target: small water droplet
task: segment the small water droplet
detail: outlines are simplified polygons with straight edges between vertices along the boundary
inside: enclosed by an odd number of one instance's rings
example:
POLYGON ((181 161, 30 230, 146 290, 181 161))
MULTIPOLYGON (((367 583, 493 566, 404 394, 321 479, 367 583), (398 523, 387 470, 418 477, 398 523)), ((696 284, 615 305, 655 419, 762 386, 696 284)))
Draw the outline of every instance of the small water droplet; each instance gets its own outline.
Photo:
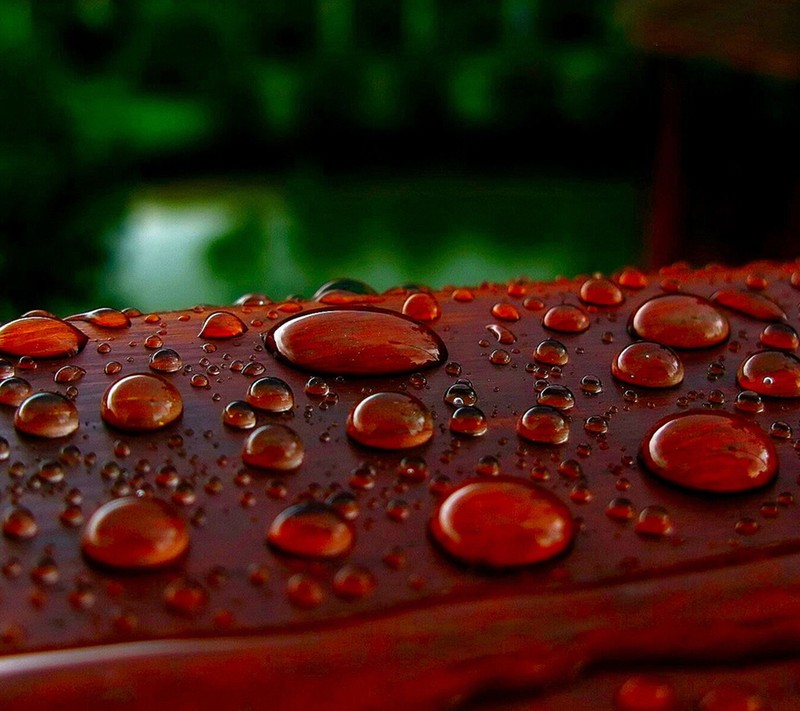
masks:
POLYGON ((328 383, 323 379, 315 376, 311 376, 306 383, 304 389, 306 394, 311 397, 318 398, 322 398, 328 395, 330 390, 328 383))
POLYGON ((357 600, 362 599, 371 593, 375 588, 377 584, 376 577, 367 569, 359 566, 347 565, 337 571, 333 580, 333 593, 344 600, 357 600))
POLYGON ((38 524, 32 512, 26 508, 20 506, 16 506, 9 509, 4 513, 2 521, 2 529, 5 536, 13 540, 27 540, 35 537, 38 532, 38 524))
POLYGON ((433 436, 433 421, 430 411, 419 399, 402 393, 382 392, 368 396, 354 406, 347 419, 347 434, 361 444, 382 449, 402 449, 419 446, 427 442, 433 436))
POLYGON ((254 428, 257 421, 254 409, 246 401, 236 400, 227 404, 223 411, 223 423, 228 426, 236 429, 245 430, 254 428))
POLYGON ((473 301, 474 296, 471 290, 463 288, 455 289, 452 294, 452 299, 457 302, 462 303, 467 303, 473 301))
POLYGON ((625 288, 637 290, 647 287, 648 281, 646 275, 638 269, 631 267, 627 267, 621 271, 617 279, 618 283, 625 288))
POLYGON ((702 697, 697 707, 698 711, 769 711, 769 704, 754 689, 745 684, 733 683, 722 683, 717 685, 702 697))
POLYGON ((452 556, 467 564, 499 568, 517 567, 545 561, 562 553, 570 544, 574 531, 572 516, 564 503, 552 493, 528 481, 508 477, 467 481, 450 493, 433 514, 430 524, 430 531, 435 541, 452 556))
POLYGON ((101 328, 116 329, 129 328, 131 325, 130 319, 127 314, 112 308, 103 307, 69 317, 65 320, 70 321, 84 321, 101 328))
POLYGON ((566 387, 561 385, 547 385, 537 394, 537 404, 552 407, 564 412, 571 410, 575 404, 574 394, 566 387))
POLYGON ((500 324, 490 324, 486 326, 486 330, 494 336, 499 344, 504 345, 513 345, 516 341, 516 336, 511 330, 500 324))
POLYGON ((209 597, 207 592, 197 581, 187 578, 180 578, 169 583, 165 589, 163 595, 165 605, 168 610, 184 617, 191 618, 200 615, 207 605, 209 597))
POLYGON ((205 320, 198 335, 199 338, 212 339, 228 339, 237 337, 242 335, 248 331, 248 327, 239 317, 232 313, 223 311, 218 311, 209 315, 205 320))
POLYGON ((553 445, 561 444, 567 441, 569 434, 569 424, 565 417, 556 408, 545 406, 535 406, 526 411, 519 419, 517 425, 517 432, 522 438, 532 442, 553 445))
POLYGON ((10 377, 0 381, 0 404, 9 406, 18 407, 30 394, 32 389, 28 381, 18 377, 10 377))
POLYGON ((797 350, 800 345, 800 338, 796 330, 790 325, 786 323, 770 323, 764 327, 760 335, 760 341, 763 347, 789 351, 797 350))
POLYGON ((636 511, 632 503, 629 499, 621 497, 616 497, 609 502, 605 510, 606 515, 613 520, 623 522, 631 520, 635 517, 636 511))
POLYGON ((247 390, 246 401, 256 408, 267 412, 278 413, 289 411, 294 407, 294 397, 291 389, 287 383, 278 377, 264 377, 253 382, 247 390))
POLYGON ((635 528, 636 533, 644 537, 659 538, 665 537, 672 534, 674 529, 671 518, 665 508, 657 505, 652 505, 645 507, 640 513, 635 528))
POLYGON ((125 376, 114 383, 104 393, 101 404, 101 416, 105 422, 115 428, 126 431, 137 432, 151 431, 165 427, 178 419, 183 411, 183 403, 180 393, 174 385, 160 376, 142 373, 125 376))
MULTIPOLYGON (((444 402, 455 407, 468 406, 472 406, 477 403, 478 398, 471 384, 467 382, 457 382, 449 387, 444 395, 444 402)), ((2 384, 0 384, 0 389, 2 388, 2 384)))
POLYGON ((325 595, 324 591, 320 583, 310 576, 304 573, 296 573, 289 578, 286 585, 287 597, 291 604, 301 609, 312 609, 319 606, 323 602, 325 595))
POLYGON ((789 423, 782 421, 775 421, 770 426, 769 431, 769 435, 775 439, 783 440, 787 440, 792 438, 793 433, 791 425, 789 423))
POLYGON ((500 463, 497 458, 492 455, 484 455, 479 458, 476 467, 476 473, 482 476, 493 477, 501 475, 501 468, 500 463))
POLYGON ((67 384, 76 382, 82 379, 86 372, 83 368, 73 365, 65 365, 57 370, 54 376, 54 382, 61 384, 67 384))
POLYGON ((270 424, 259 427, 248 436, 243 449, 242 458, 245 463, 253 467, 270 470, 287 471, 295 469, 300 466, 304 458, 305 450, 301 439, 294 431, 285 425, 277 424, 270 424))
POLYGON ((800 397, 800 360, 792 354, 781 351, 760 351, 746 358, 740 366, 737 375, 737 382, 743 388, 766 396, 782 398, 795 398, 800 397))
POLYGON ((751 390, 745 390, 738 393, 734 406, 737 410, 752 414, 756 414, 762 412, 764 408, 763 400, 759 394, 751 390))
MULTIPOLYGON (((77 409, 74 403, 58 393, 46 392, 40 392, 30 396, 21 403, 14 416, 14 426, 19 431, 32 436, 47 438, 58 438, 67 436, 75 432, 78 428, 80 423, 77 409)), ((8 381, 0 382, 0 388, 8 381)))
POLYGON ((488 427, 488 423, 484 414, 479 408, 472 406, 463 406, 456 409, 451 416, 449 424, 450 431, 456 434, 473 437, 481 436, 486 433, 488 427))
POLYGON ((582 376, 580 383, 581 390, 587 395, 595 395, 600 394, 603 390, 603 386, 601 381, 597 376, 591 375, 582 376))
POLYGON ((56 318, 40 316, 28 316, 7 323, 0 327, 0 352, 15 356, 26 356, 36 358, 53 358, 73 356, 83 350, 89 338, 81 331, 70 324, 56 318))
POLYGON ((510 354, 506 351, 502 349, 496 349, 491 352, 489 358, 490 362, 495 365, 506 365, 511 362, 511 358, 510 354))
POLYGON ((417 292, 408 296, 402 307, 402 313, 416 321, 426 323, 436 321, 441 315, 441 309, 438 302, 434 296, 426 292, 417 292))
POLYGON ((631 344, 626 347, 615 357, 611 368, 613 376, 622 382, 650 388, 662 388, 673 387, 681 383, 684 378, 684 367, 679 357, 671 348, 652 342, 643 341, 631 344))
POLYGON ((521 316, 517 307, 510 303, 504 302, 498 302, 492 306, 491 311, 492 316, 500 320, 508 322, 515 322, 520 320, 521 316))
POLYGON ((352 547, 356 538, 353 527, 330 506, 317 502, 307 502, 292 506, 284 510, 273 520, 267 532, 267 541, 274 547, 285 553, 297 556, 311 558, 334 558, 344 556, 352 547))
POLYGON ((532 356, 536 362, 551 365, 557 365, 562 366, 568 363, 569 357, 567 349, 560 341, 553 339, 546 339, 538 344, 532 356))
POLYGON ((614 701, 616 711, 676 711, 678 707, 678 701, 674 686, 667 680, 659 676, 649 674, 632 676, 623 683, 616 693, 614 701))
POLYGON ((615 283, 605 278, 594 277, 585 281, 581 286, 579 292, 579 298, 585 303, 597 306, 613 306, 621 304, 624 299, 622 292, 615 283))
POLYGON ((576 480, 583 477, 583 470, 579 462, 574 459, 569 459, 559 462, 557 469, 558 473, 563 477, 570 480, 576 480))
POLYGON ((586 418, 584 425, 584 429, 588 432, 595 434, 605 434, 608 430, 608 421, 605 417, 598 415, 594 415, 586 418))
POLYGON ((37 472, 37 476, 42 483, 54 484, 61 483, 64 479, 65 473, 63 468, 57 460, 46 460, 40 464, 37 472))
POLYGON ((562 304, 551 307, 544 315, 542 323, 545 328, 556 331, 566 333, 580 333, 586 331, 589 327, 591 323, 589 316, 580 308, 576 306, 568 304, 562 304))
POLYGON ((167 348, 162 348, 151 354, 149 361, 149 368, 157 372, 164 373, 174 373, 179 371, 183 368, 183 363, 181 357, 175 350, 167 348))

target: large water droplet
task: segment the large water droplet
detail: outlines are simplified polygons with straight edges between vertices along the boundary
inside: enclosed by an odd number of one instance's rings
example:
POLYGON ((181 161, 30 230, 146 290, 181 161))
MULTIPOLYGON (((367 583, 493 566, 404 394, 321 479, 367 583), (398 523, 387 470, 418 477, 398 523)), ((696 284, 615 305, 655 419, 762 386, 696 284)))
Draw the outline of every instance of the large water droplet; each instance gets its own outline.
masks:
POLYGON ((800 360, 792 354, 779 351, 760 351, 746 358, 739 368, 737 375, 737 382, 743 389, 753 391, 762 395, 783 398, 793 398, 800 397, 800 360))
POLYGON ((589 316, 580 308, 576 306, 568 304, 562 304, 551 307, 544 315, 542 321, 543 327, 556 331, 566 333, 580 333, 586 331, 589 327, 591 322, 589 316))
POLYGON ((643 339, 676 348, 690 349, 710 347, 726 340, 730 332, 730 327, 726 318, 707 300, 698 296, 679 294, 668 294, 655 297, 647 301, 638 308, 631 318, 630 327, 634 334, 643 339))
POLYGON ((82 537, 82 548, 85 555, 95 563, 116 568, 131 569, 145 569, 159 567, 171 564, 183 555, 189 546, 189 531, 186 523, 169 504, 159 499, 128 496, 115 499, 104 504, 94 512, 88 521, 82 537))
POLYGON ((279 413, 291 410, 294 405, 294 398, 293 393, 289 385, 281 379, 276 377, 264 377, 255 381, 250 385, 246 397, 246 401, 256 408, 268 412, 279 413))
POLYGON ((88 337, 81 331, 70 324, 55 318, 39 316, 28 316, 10 322, 0 327, 0 352, 16 356, 27 356, 35 358, 56 358, 76 355, 83 349, 88 341, 88 337))
POLYGON ((28 381, 18 377, 10 377, 0 381, 0 404, 9 406, 18 407, 30 394, 32 389, 28 381))
POLYGON ((611 369, 614 377, 624 383, 653 388, 663 388, 676 386, 682 382, 684 377, 684 367, 679 357, 672 349, 653 342, 639 342, 628 345, 618 354, 612 363, 611 369))
POLYGON ((772 481, 777 472, 778 458, 774 445, 760 427, 738 415, 716 412, 689 411, 664 418, 655 424, 644 437, 641 447, 641 456, 647 468, 653 473, 671 482, 690 489, 712 492, 738 492, 758 488, 772 481))
POLYGON ((581 300, 588 304, 599 306, 614 306, 622 303, 624 299, 622 292, 616 284, 608 279, 595 277, 587 280, 580 286, 579 296, 581 300))
POLYGON ((368 396, 354 406, 347 419, 347 435, 363 445, 384 449, 403 449, 418 446, 427 442, 433 436, 433 421, 430 411, 419 399, 402 393, 382 392, 368 396))
POLYGON ((246 325, 239 317, 232 313, 223 311, 218 311, 209 315, 205 320, 197 337, 208 339, 228 339, 243 335, 249 329, 246 325))
POLYGON ((572 517, 566 505, 552 493, 524 480, 502 477, 489 480, 484 479, 467 481, 449 494, 434 513, 430 523, 430 530, 435 541, 454 557, 465 563, 496 568, 506 568, 527 565, 547 560, 563 552, 573 539, 574 527, 572 517))
POLYGON ((537 443, 554 445, 566 442, 569 436, 569 424, 566 418, 556 408, 540 405, 529 409, 519 419, 517 425, 517 433, 526 440, 537 443))
POLYGON ((101 417, 111 426, 121 430, 136 432, 160 429, 172 423, 182 415, 183 403, 180 393, 174 385, 160 376, 140 373, 126 376, 112 384, 103 395, 101 406, 101 417))
POLYGON ((448 353, 439 336, 428 327, 411 319, 386 310, 359 308, 346 309, 340 308, 310 312, 284 321, 265 335, 265 343, 272 352, 298 367, 315 372, 345 375, 376 375, 412 372, 444 362, 448 353))
POLYGON ((19 431, 32 436, 47 438, 58 438, 68 436, 77 430, 79 426, 79 417, 77 409, 74 403, 58 393, 46 392, 40 392, 30 396, 21 403, 14 416, 14 426, 19 431))
POLYGON ((284 471, 293 470, 300 466, 304 458, 305 450, 301 438, 289 427, 279 424, 270 424, 259 427, 248 436, 243 449, 242 458, 245 463, 253 467, 271 470, 284 471))
POLYGON ((328 505, 316 502, 309 502, 292 506, 282 512, 274 519, 267 532, 267 540, 274 547, 286 553, 309 558, 332 558, 339 557, 347 553, 354 543, 355 535, 352 526, 328 505))
POLYGON ((710 299, 715 303, 756 319, 767 321, 779 321, 785 319, 786 315, 778 304, 763 295, 747 291, 741 291, 729 289, 725 289, 715 292, 710 299))
POLYGON ((131 325, 130 319, 127 314, 112 308, 103 307, 66 318, 67 321, 83 321, 102 328, 115 329, 129 328, 131 325))

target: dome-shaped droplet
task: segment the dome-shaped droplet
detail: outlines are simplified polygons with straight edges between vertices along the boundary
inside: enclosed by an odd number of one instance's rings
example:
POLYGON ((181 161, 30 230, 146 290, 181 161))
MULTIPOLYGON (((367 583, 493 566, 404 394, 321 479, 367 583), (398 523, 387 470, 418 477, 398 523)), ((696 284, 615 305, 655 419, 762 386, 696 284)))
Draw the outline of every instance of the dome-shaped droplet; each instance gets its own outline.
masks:
POLYGON ((587 280, 580 286, 579 297, 585 303, 598 306, 614 306, 622 303, 624 299, 622 292, 616 284, 608 279, 595 277, 587 280))
POLYGON ((600 394, 603 390, 603 384, 599 377, 592 375, 586 375, 581 378, 580 385, 582 391, 587 395, 591 396, 600 394))
POLYGON ((770 711, 770 705, 756 690, 748 685, 734 682, 718 684, 704 694, 697 706, 697 711, 770 711))
POLYGON ((72 325, 56 318, 37 316, 28 316, 9 322, 0 327, 0 352, 16 356, 28 356, 34 358, 54 358, 72 356, 80 352, 88 341, 88 337, 81 331, 72 325))
POLYGON ((350 550, 355 540, 355 534, 352 526, 328 505, 316 502, 309 502, 292 506, 282 512, 274 519, 267 532, 267 540, 272 546, 288 554, 311 558, 333 558, 342 556, 350 550))
POLYGON ((765 432, 756 424, 737 415, 718 412, 690 411, 663 418, 646 433, 641 446, 641 457, 648 470, 662 478, 686 488, 711 492, 739 492, 761 487, 772 481, 777 472, 778 458, 774 445, 765 432))
POLYGON ((546 339, 538 344, 533 354, 534 360, 539 363, 563 366, 568 362, 569 358, 567 348, 560 341, 553 339, 546 339))
POLYGON ((537 443, 553 445, 565 443, 569 436, 569 423, 559 410, 552 407, 539 405, 531 408, 524 413, 517 422, 517 433, 526 440, 537 443))
POLYGON ((635 528, 636 533, 642 536, 647 537, 658 538, 667 536, 673 533, 673 526, 671 518, 666 509, 657 505, 651 505, 646 507, 640 512, 635 528))
POLYGON ((116 309, 103 307, 69 317, 65 320, 70 321, 84 321, 101 328, 116 329, 129 328, 131 325, 130 319, 128 315, 116 309))
POLYGON ((198 335, 199 338, 212 339, 228 339, 240 336, 247 332, 248 328, 244 322, 239 317, 232 313, 223 311, 218 311, 209 315, 205 320, 198 335))
POLYGON ((544 315, 542 321, 543 327, 556 331, 566 333, 580 333, 586 331, 589 327, 591 322, 588 314, 578 307, 570 304, 561 304, 551 307, 544 315))
POLYGON ((477 404, 478 398, 471 384, 467 382, 456 382, 447 389, 444 396, 444 402, 455 407, 470 406, 477 404))
POLYGON ((678 711, 678 697, 672 683, 661 677, 650 674, 633 676, 626 680, 617 692, 614 701, 616 711, 678 711))
POLYGON ((308 574, 302 573, 296 573, 287 580, 286 587, 287 598, 291 604, 300 609, 312 609, 320 605, 325 597, 324 589, 320 583, 308 574))
POLYGON ((650 299, 640 306, 633 315, 630 322, 630 327, 634 334, 640 338, 674 348, 689 349, 710 347, 726 340, 731 332, 728 320, 707 300, 698 296, 679 294, 667 294, 650 299))
POLYGON ((270 424, 259 427, 248 436, 243 449, 242 458, 245 463, 253 467, 271 470, 286 471, 295 469, 300 466, 304 458, 305 450, 301 438, 289 427, 279 424, 270 424))
POLYGON ((800 360, 792 354, 781 351, 760 351, 746 358, 739 368, 737 375, 737 382, 744 389, 753 391, 762 395, 781 398, 793 398, 800 397, 800 360))
POLYGON ((764 347, 790 351, 796 350, 800 345, 800 338, 796 330, 789 324, 781 322, 767 324, 762 331, 760 337, 760 342, 764 347))
POLYGON ((263 377, 253 382, 248 389, 246 400, 252 406, 260 410, 273 413, 279 413, 291 410, 294 406, 294 395, 289 385, 281 379, 276 377, 263 377))
POLYGON ((516 342, 516 336, 510 329, 500 324, 490 324, 486 326, 486 330, 490 332, 496 339, 499 344, 504 345, 511 345, 516 342))
POLYGON ((745 390, 738 393, 734 406, 737 410, 751 414, 763 412, 764 408, 763 400, 759 394, 750 390, 745 390))
POLYGON ((644 341, 631 344, 626 347, 617 355, 612 363, 611 370, 614 377, 624 383, 651 388, 664 388, 676 386, 682 382, 684 377, 684 367, 678 355, 670 348, 657 343, 644 341))
POLYGON ((626 288, 638 290, 647 286, 648 282, 646 275, 638 269, 630 267, 626 267, 620 272, 617 280, 620 285, 626 288))
POLYGON ((418 322, 432 322, 438 319, 441 314, 441 309, 437 300, 432 294, 425 292, 417 292, 408 296, 403 305, 401 313, 418 322))
POLYGON ((200 583, 192 579, 177 579, 169 583, 163 593, 164 604, 169 611, 188 618, 196 617, 203 611, 208 603, 209 595, 200 583))
POLYGON ((364 598, 374 590, 377 584, 375 576, 367 569, 359 566, 345 565, 335 574, 332 585, 334 593, 339 597, 345 600, 356 600, 364 598))
POLYGON ((450 431, 456 434, 474 437, 484 435, 488 428, 488 423, 484 414, 479 408, 472 406, 464 406, 458 408, 452 413, 449 424, 450 431))
POLYGON ((711 301, 717 304, 756 319, 766 321, 779 321, 785 319, 786 315, 780 306, 766 296, 748 291, 741 291, 730 289, 725 289, 715 292, 711 297, 711 301))
POLYGON ((181 357, 175 350, 167 348, 161 348, 150 355, 149 366, 153 371, 165 373, 172 373, 177 372, 182 369, 183 365, 181 357))
POLYGON ((491 309, 491 315, 498 319, 509 322, 517 322, 521 317, 519 311, 513 304, 505 302, 500 302, 493 305, 491 309))
POLYGON ((347 435, 363 445, 384 449, 402 449, 418 446, 427 442, 433 436, 433 420, 430 412, 423 402, 412 396, 400 393, 382 392, 368 396, 354 406, 347 419, 347 435))
POLYGON ((574 394, 566 387, 561 385, 547 385, 537 394, 537 404, 552 407, 562 411, 566 411, 571 410, 575 404, 574 394))
POLYGON ((83 368, 73 365, 66 365, 58 369, 54 375, 54 382, 61 384, 68 384, 77 382, 82 379, 86 372, 83 368))
POLYGON ((19 406, 14 417, 14 425, 17 430, 29 435, 45 438, 58 438, 68 436, 77 430, 79 426, 79 418, 78 411, 74 403, 65 397, 57 393, 47 392, 40 392, 26 398, 19 406))
POLYGON ((376 375, 412 372, 444 362, 447 356, 447 350, 438 335, 425 325, 390 311, 362 308, 337 308, 311 312, 286 320, 266 334, 265 343, 269 350, 295 366, 315 372, 343 375, 376 375))
POLYGON ((256 426, 257 418, 254 410, 246 401, 237 400, 229 403, 224 407, 222 419, 224 424, 230 427, 242 430, 251 429, 256 426))
POLYGON ((605 512, 608 517, 613 520, 623 522, 633 519, 636 513, 633 503, 629 499, 622 497, 615 497, 606 506, 605 512))
POLYGON ((349 278, 342 278, 329 281, 319 287, 312 297, 313 300, 319 301, 327 294, 334 292, 346 292, 352 295, 376 295, 377 293, 373 287, 363 281, 349 278))
POLYGON ((267 295, 259 293, 246 293, 239 297, 234 302, 235 305, 255 307, 253 306, 262 306, 272 304, 273 302, 267 295))
POLYGON ((30 394, 32 389, 29 382, 23 378, 15 377, 10 377, 0 381, 0 404, 15 407, 19 406, 30 394))
POLYGON ((139 373, 126 376, 113 383, 103 395, 101 406, 101 416, 106 423, 117 429, 134 432, 155 430, 165 427, 179 418, 183 411, 183 403, 180 393, 172 383, 159 376, 139 373))
POLYGON ((468 481, 452 491, 433 514, 430 524, 430 531, 435 541, 451 555, 464 563, 495 568, 507 568, 527 565, 547 560, 563 552, 570 544, 575 530, 572 517, 566 505, 552 493, 524 480, 503 477, 468 481))
POLYGON ((124 569, 144 569, 160 567, 171 564, 183 555, 189 546, 189 531, 186 523, 169 504, 159 499, 128 496, 111 500, 100 507, 89 518, 82 536, 82 548, 85 555, 94 562, 106 566, 124 569))
POLYGON ((2 523, 3 534, 8 538, 15 540, 27 540, 33 538, 38 532, 38 525, 32 512, 26 508, 19 506, 14 506, 6 511, 3 516, 2 523))

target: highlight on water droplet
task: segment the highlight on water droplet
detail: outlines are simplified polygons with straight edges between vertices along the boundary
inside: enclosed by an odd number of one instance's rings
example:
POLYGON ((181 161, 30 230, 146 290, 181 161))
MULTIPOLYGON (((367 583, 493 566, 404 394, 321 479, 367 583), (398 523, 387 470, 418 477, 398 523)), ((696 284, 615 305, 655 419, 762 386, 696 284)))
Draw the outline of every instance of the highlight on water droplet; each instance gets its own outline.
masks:
POLYGON ((684 380, 684 366, 678 355, 671 348, 653 342, 641 341, 627 346, 617 355, 612 363, 611 370, 614 377, 624 383, 650 388, 664 388, 678 386, 684 380))
POLYGON ((354 546, 355 534, 353 527, 333 507, 317 502, 306 502, 289 507, 280 513, 269 526, 267 533, 267 540, 271 546, 285 553, 306 558, 336 558, 344 555, 354 546))
POLYGON ((795 398, 800 397, 800 360, 795 355, 782 351, 760 351, 746 358, 739 367, 737 374, 737 382, 743 389, 753 391, 761 395, 779 398, 795 398))
POLYGON ((382 309, 361 307, 357 308, 336 308, 313 311, 288 319, 271 330, 264 338, 266 346, 272 353, 295 366, 312 372, 342 375, 383 375, 409 373, 446 362, 447 349, 439 336, 427 326, 405 316, 382 309))
POLYGON ((281 413, 291 410, 294 406, 294 395, 289 385, 280 378, 268 376, 254 381, 248 388, 246 400, 252 406, 260 410, 273 413, 281 413))
POLYGON ((151 431, 165 427, 178 419, 183 411, 183 402, 180 392, 172 383, 160 376, 144 373, 138 373, 123 377, 111 385, 104 393, 101 404, 101 416, 105 422, 115 428, 126 431, 137 432, 151 431))
POLYGON ((568 508, 556 495, 528 481, 509 477, 499 477, 490 479, 468 480, 451 492, 434 511, 429 526, 433 539, 450 555, 466 564, 502 569, 530 565, 554 558, 566 550, 574 536, 574 524, 568 508))
POLYGON ((82 351, 88 341, 88 336, 71 324, 56 318, 43 316, 26 316, 0 326, 0 352, 10 355, 37 358, 53 358, 73 356, 82 351))
POLYGON ((773 443, 765 432, 756 424, 738 415, 716 412, 692 410, 672 415, 658 421, 646 434, 642 442, 640 452, 643 463, 650 472, 668 481, 685 488, 709 492, 731 493, 751 490, 764 486, 773 480, 777 474, 778 456, 773 443))
POLYGON ((455 407, 468 406, 476 405, 478 397, 470 383, 465 381, 458 381, 449 387, 445 393, 443 398, 446 403, 455 407))
POLYGON ((187 524, 167 502, 153 497, 146 498, 127 496, 114 499, 104 504, 91 515, 82 534, 81 548, 88 559, 101 565, 121 569, 150 569, 169 565, 181 558, 188 549, 190 536, 187 524))
POLYGON ((0 405, 18 407, 30 394, 32 389, 30 384, 27 380, 17 377, 10 377, 0 381, 0 405))
POLYGON ((242 335, 249 329, 246 325, 239 317, 232 313, 224 311, 218 311, 209 315, 205 320, 198 335, 199 338, 212 339, 228 339, 237 337, 242 335))
POLYGON ((419 446, 429 441, 433 434, 433 418, 428 408, 417 398, 403 393, 379 392, 364 398, 353 407, 348 416, 347 423, 347 434, 353 439, 361 444, 371 447, 394 450, 419 446))
POLYGON ((727 318, 715 308, 713 304, 702 297, 684 294, 667 294, 650 298, 634 312, 629 323, 629 327, 633 334, 646 341, 652 341, 665 346, 682 349, 707 348, 721 343, 727 339, 731 330, 727 318))
POLYGON ((77 408, 72 401, 57 393, 47 392, 40 392, 29 396, 19 405, 14 417, 14 427, 20 432, 37 437, 46 438, 60 438, 73 434, 79 427, 79 417, 77 408))
POLYGON ((302 440, 296 432, 287 426, 280 424, 267 424, 258 428, 251 433, 245 442, 242 454, 242 458, 245 464, 262 469, 281 471, 288 471, 296 469, 301 465, 305 455, 305 450, 302 440))

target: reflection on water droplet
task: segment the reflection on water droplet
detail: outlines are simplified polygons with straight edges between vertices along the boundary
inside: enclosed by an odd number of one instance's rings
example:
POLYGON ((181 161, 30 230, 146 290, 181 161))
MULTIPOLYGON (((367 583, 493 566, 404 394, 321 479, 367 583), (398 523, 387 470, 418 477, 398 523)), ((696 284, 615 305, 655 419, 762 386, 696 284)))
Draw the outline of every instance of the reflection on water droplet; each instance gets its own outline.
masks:
POLYGON ((274 547, 285 553, 308 558, 336 558, 344 555, 354 546, 355 534, 351 525, 330 506, 317 502, 308 502, 289 507, 283 511, 273 520, 267 532, 267 541, 274 547))
MULTIPOLYGON (((75 432, 79 426, 79 417, 77 409, 73 402, 58 393, 46 392, 40 392, 30 396, 21 403, 14 416, 14 425, 17 430, 29 435, 45 438, 58 438, 67 436, 75 432)), ((9 381, 0 382, 0 388, 9 381)))
POLYGON ((778 457, 772 442, 759 426, 737 415, 718 412, 691 411, 665 417, 651 428, 642 441, 641 458, 649 471, 671 482, 690 489, 712 492, 735 492, 751 490, 765 485, 774 479, 777 472, 778 457))
POLYGON ((333 588, 334 594, 343 599, 348 600, 356 600, 364 598, 374 590, 377 584, 375 577, 368 569, 362 567, 351 565, 346 565, 336 572, 333 581, 333 588))
POLYGON ((9 355, 39 358, 53 358, 73 356, 82 351, 88 341, 88 337, 73 325, 55 318, 36 316, 30 316, 15 320, 0 326, 0 351, 9 355))
POLYGON ((32 389, 28 381, 18 377, 10 377, 0 381, 0 404, 15 407, 19 406, 31 392, 32 389))
POLYGON ((246 400, 251 405, 260 410, 273 413, 279 413, 291 410, 294 405, 294 397, 291 389, 287 383, 278 377, 264 377, 253 382, 248 389, 246 400))
POLYGON ((120 430, 135 432, 156 430, 165 427, 179 418, 183 411, 183 403, 180 393, 174 385, 160 376, 140 373, 126 376, 113 383, 104 393, 101 404, 101 416, 106 423, 120 430))
POLYGON ((256 414, 252 407, 245 401, 237 400, 227 404, 223 411, 223 420, 224 424, 230 427, 243 430, 252 429, 256 424, 256 414))
POLYGON ((183 365, 181 357, 175 350, 167 348, 162 348, 153 353, 150 357, 149 362, 149 368, 157 372, 168 373, 177 372, 182 369, 183 365))
POLYGON ((565 504, 552 493, 524 480, 509 477, 468 481, 451 492, 433 514, 429 529, 435 541, 451 555, 464 563, 495 568, 509 568, 537 563, 557 556, 569 546, 574 532, 572 517, 565 504))
POLYGON ((672 534, 674 529, 671 519, 665 508, 657 505, 651 505, 646 507, 640 512, 638 520, 635 526, 636 533, 644 537, 659 538, 668 536, 672 534))
POLYGON ((402 393, 382 392, 368 396, 354 406, 347 419, 347 433, 351 438, 364 445, 384 449, 402 449, 418 446, 427 442, 433 436, 433 421, 430 411, 419 399, 402 393))
POLYGON ((16 506, 4 512, 2 526, 3 534, 8 538, 15 540, 27 540, 33 538, 38 532, 38 525, 32 512, 26 508, 20 506, 16 506))
POLYGON ((745 390, 738 393, 735 403, 735 408, 740 411, 750 413, 761 413, 764 409, 763 400, 759 394, 750 390, 745 390))
POLYGON ((800 360, 792 354, 780 351, 760 351, 746 358, 739 368, 737 375, 737 382, 743 388, 766 396, 784 398, 795 398, 800 397, 800 360))
POLYGON ((669 347, 685 349, 704 348, 719 344, 728 338, 730 329, 727 319, 707 300, 698 296, 678 294, 669 294, 652 298, 639 307, 631 317, 630 328, 635 335, 647 341, 652 341, 669 347))
POLYGON ((293 470, 300 466, 304 458, 305 450, 301 439, 294 431, 285 425, 277 424, 270 424, 259 427, 248 436, 243 449, 242 458, 245 463, 253 467, 271 470, 286 471, 293 470))
POLYGON ((449 424, 450 431, 456 434, 475 437, 485 434, 488 428, 488 423, 484 414, 479 408, 472 406, 463 406, 456 409, 451 416, 449 424))
POLYGON ((179 579, 173 581, 165 588, 163 596, 165 605, 168 610, 179 615, 190 618, 198 616, 204 609, 208 602, 208 594, 199 583, 191 579, 179 579))
POLYGON ((128 315, 115 309, 103 307, 66 318, 67 321, 84 321, 101 328, 116 329, 129 328, 131 325, 130 319, 128 315))
POLYGON ((367 375, 396 374, 412 372, 444 362, 447 356, 447 350, 438 335, 425 325, 390 311, 362 308, 339 308, 310 312, 287 320, 272 329, 265 337, 265 343, 269 350, 295 366, 314 372, 344 375, 367 375))
POLYGON ((105 566, 126 569, 147 569, 169 565, 181 557, 189 547, 189 530, 184 520, 165 502, 159 499, 127 496, 109 501, 96 510, 89 519, 82 537, 82 550, 90 560, 105 566))
POLYGON ((242 335, 249 329, 246 325, 239 317, 232 313, 223 311, 218 311, 209 315, 205 320, 198 335, 199 338, 212 339, 227 339, 237 337, 242 335))
POLYGON ((471 384, 467 382, 457 382, 449 387, 445 393, 444 400, 446 403, 455 407, 470 406, 477 404, 478 398, 471 384))
POLYGON ((624 383, 651 388, 662 388, 673 387, 681 383, 684 377, 684 367, 678 355, 670 348, 651 342, 639 342, 628 345, 618 354, 612 363, 611 369, 614 377, 624 383))

